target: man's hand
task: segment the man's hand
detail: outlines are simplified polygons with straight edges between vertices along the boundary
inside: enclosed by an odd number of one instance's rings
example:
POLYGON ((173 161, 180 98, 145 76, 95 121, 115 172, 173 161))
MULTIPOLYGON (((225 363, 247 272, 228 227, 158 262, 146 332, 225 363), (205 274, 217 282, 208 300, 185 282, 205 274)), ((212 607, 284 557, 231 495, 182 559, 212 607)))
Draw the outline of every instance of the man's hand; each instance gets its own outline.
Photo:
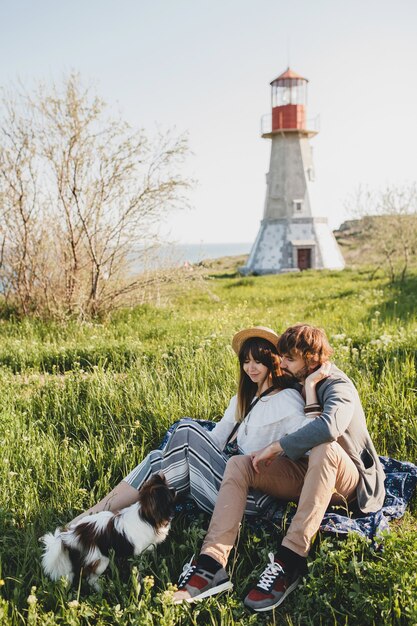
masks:
POLYGON ((305 387, 310 387, 314 388, 318 382, 324 379, 329 377, 331 368, 331 362, 327 361, 322 364, 319 368, 310 374, 305 380, 305 387))
POLYGON ((279 441, 277 441, 272 443, 260 450, 251 453, 251 459, 253 467, 255 472, 259 473, 259 464, 262 463, 267 467, 277 455, 283 451, 279 441))

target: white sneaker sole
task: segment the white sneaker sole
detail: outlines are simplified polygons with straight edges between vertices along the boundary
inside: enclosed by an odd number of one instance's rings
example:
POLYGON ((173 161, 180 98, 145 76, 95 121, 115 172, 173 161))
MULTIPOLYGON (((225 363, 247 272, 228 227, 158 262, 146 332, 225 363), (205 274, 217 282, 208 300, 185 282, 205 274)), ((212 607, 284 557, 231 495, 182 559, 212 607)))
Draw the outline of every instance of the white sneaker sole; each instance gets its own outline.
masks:
POLYGON ((230 581, 226 581, 226 582, 216 586, 216 587, 211 588, 197 596, 181 599, 174 601, 174 604, 179 604, 183 602, 192 603, 197 602, 213 595, 219 594, 226 591, 233 589, 233 583, 230 581))
POLYGON ((285 592, 281 597, 275 604, 267 606, 268 607, 257 608, 246 605, 248 609, 249 608, 257 612, 264 612, 269 611, 274 609, 284 602, 284 601, 289 594, 298 586, 300 579, 301 578, 298 578, 287 588, 285 592))

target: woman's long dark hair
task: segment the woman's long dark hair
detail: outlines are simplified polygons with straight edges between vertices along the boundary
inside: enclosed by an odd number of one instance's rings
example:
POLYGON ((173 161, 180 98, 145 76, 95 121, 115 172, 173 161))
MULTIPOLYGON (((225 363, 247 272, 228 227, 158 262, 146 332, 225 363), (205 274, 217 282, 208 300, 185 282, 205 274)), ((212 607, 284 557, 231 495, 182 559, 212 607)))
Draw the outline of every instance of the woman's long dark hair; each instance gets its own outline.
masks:
POLYGON ((253 337, 248 339, 243 343, 239 352, 240 374, 237 397, 238 395, 236 421, 242 422, 257 391, 258 387, 245 372, 243 368, 244 364, 251 354, 253 359, 265 365, 268 369, 272 379, 272 385, 277 389, 282 389, 289 386, 281 372, 279 355, 275 346, 268 340, 256 337, 253 337))

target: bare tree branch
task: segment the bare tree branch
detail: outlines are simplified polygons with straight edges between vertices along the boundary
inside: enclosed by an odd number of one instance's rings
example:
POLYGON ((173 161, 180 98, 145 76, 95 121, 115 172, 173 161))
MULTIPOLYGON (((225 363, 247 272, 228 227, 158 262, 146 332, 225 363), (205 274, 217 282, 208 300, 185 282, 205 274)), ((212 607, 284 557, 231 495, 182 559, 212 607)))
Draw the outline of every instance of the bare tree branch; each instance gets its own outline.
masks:
POLYGON ((69 75, 62 88, 41 86, 32 94, 2 93, 3 120, 0 129, 0 197, 5 199, 0 210, 2 240, 0 258, 0 277, 3 293, 14 299, 23 313, 90 316, 100 314, 125 295, 143 289, 144 281, 131 277, 130 265, 145 243, 153 239, 153 228, 170 212, 188 205, 186 195, 191 184, 179 172, 188 150, 186 137, 161 132, 152 140, 142 132, 132 131, 126 121, 106 118, 104 102, 83 88, 78 75, 69 75))
POLYGON ((417 247, 417 184, 413 183, 405 186, 389 186, 382 190, 372 191, 363 187, 358 188, 354 197, 349 200, 348 207, 351 213, 361 218, 362 232, 362 244, 368 248, 376 259, 376 267, 371 274, 372 278, 378 269, 384 268, 391 283, 397 280, 404 281, 409 267, 411 256, 416 253, 417 247))

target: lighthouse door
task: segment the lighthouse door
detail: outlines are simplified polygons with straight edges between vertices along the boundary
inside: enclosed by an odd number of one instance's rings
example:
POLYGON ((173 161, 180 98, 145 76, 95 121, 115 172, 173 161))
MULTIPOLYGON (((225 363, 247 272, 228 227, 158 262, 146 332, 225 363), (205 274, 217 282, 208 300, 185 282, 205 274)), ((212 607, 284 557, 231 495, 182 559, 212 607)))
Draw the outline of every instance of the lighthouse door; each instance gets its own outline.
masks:
POLYGON ((297 267, 301 270, 303 270, 311 268, 311 249, 309 248, 298 248, 297 251, 297 267))

